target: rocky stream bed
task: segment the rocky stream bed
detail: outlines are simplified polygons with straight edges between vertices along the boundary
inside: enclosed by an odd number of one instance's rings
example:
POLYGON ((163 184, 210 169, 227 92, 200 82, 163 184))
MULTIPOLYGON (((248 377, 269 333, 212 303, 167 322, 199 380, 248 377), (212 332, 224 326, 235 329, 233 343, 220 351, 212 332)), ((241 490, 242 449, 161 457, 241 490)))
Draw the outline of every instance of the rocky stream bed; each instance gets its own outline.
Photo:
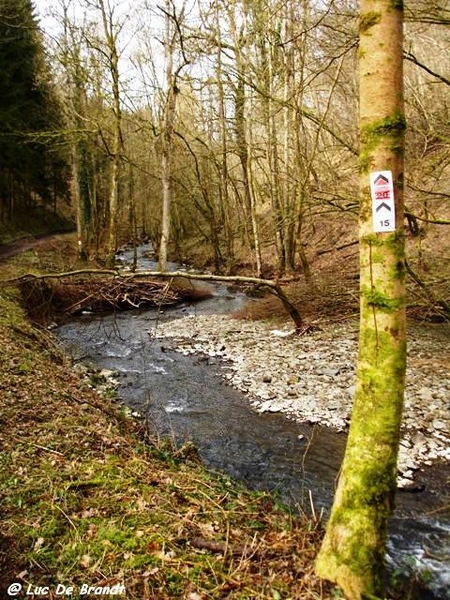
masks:
MULTIPOLYGON (((227 315, 190 316, 170 321, 149 330, 150 337, 171 339, 176 350, 187 355, 200 354, 211 364, 220 364, 225 382, 246 393, 250 403, 260 412, 283 413, 294 420, 328 426, 340 431, 345 430, 349 424, 355 381, 355 368, 357 348, 357 323, 353 322, 326 327, 309 335, 298 337, 288 325, 280 329, 263 322, 250 322, 236 319, 227 315)), ((409 338, 405 406, 399 462, 399 486, 411 485, 418 468, 436 461, 450 459, 450 378, 448 366, 450 362, 450 328, 441 324, 410 327, 409 338)))

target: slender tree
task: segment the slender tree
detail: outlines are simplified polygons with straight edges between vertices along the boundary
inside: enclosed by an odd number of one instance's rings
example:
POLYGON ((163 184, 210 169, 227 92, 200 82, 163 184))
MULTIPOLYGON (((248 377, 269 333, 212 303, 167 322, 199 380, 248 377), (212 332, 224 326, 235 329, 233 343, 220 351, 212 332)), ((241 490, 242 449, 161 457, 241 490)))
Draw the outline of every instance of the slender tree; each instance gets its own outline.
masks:
POLYGON ((173 142, 177 101, 177 96, 179 92, 177 81, 180 72, 189 62, 184 51, 183 39, 181 29, 184 18, 185 7, 183 3, 178 15, 172 0, 165 0, 164 14, 165 18, 165 36, 164 41, 165 55, 165 79, 166 93, 162 124, 161 143, 161 177, 163 193, 160 246, 159 251, 159 267, 161 271, 166 271, 171 222, 172 188, 172 164, 173 142), (181 61, 175 68, 174 59, 178 43, 181 51, 181 61))
POLYGON ((123 159, 124 145, 122 130, 122 114, 119 65, 120 55, 118 44, 118 37, 124 25, 124 19, 119 23, 115 21, 114 7, 102 0, 96 0, 96 6, 100 13, 103 26, 104 40, 104 47, 99 50, 105 58, 111 82, 111 106, 112 110, 111 141, 108 152, 110 163, 109 186, 109 230, 107 247, 106 266, 113 266, 117 247, 120 204, 119 203, 119 185, 120 167, 123 159))
POLYGON ((172 149, 177 90, 175 83, 173 63, 175 48, 175 42, 173 30, 175 26, 171 17, 171 4, 170 0, 166 0, 165 7, 165 68, 166 90, 166 99, 163 114, 161 164, 161 176, 163 197, 162 204, 161 234, 159 252, 159 267, 162 272, 166 270, 169 239, 170 235, 172 195, 171 172, 172 149))
MULTIPOLYGON (((226 259, 228 264, 227 271, 231 268, 235 258, 235 252, 232 225, 232 205, 230 187, 231 189, 228 159, 228 152, 229 140, 227 136, 227 121, 226 92, 224 78, 223 51, 222 44, 219 37, 216 52, 216 65, 215 69, 217 81, 217 95, 218 117, 220 136, 220 162, 221 160, 220 173, 219 200, 222 212, 222 220, 224 228, 224 235, 226 242, 226 259)), ((219 5, 217 2, 214 8, 215 23, 218 31, 220 30, 220 20, 219 5)))
POLYGON ((382 596, 382 579, 385 557, 387 524, 394 507, 400 427, 403 403, 405 366, 406 361, 403 205, 403 160, 404 138, 402 51, 403 3, 389 0, 360 0, 360 90, 361 180, 360 195, 360 339, 355 398, 347 447, 335 498, 323 543, 317 559, 316 570, 320 576, 337 583, 349 599, 373 598, 382 596), (373 188, 378 183, 384 184, 377 193, 373 188))
POLYGON ((87 174, 88 170, 87 159, 89 155, 87 136, 80 133, 85 127, 84 122, 86 118, 86 91, 88 76, 81 57, 81 35, 69 20, 69 3, 64 3, 61 7, 63 12, 62 19, 63 32, 60 44, 59 60, 64 70, 66 114, 68 126, 74 133, 69 140, 71 160, 72 178, 72 198, 76 214, 78 250, 79 257, 84 259, 88 256, 90 240, 94 233, 91 228, 92 202, 87 174))
POLYGON ((249 35, 248 30, 249 17, 247 4, 243 3, 240 11, 238 5, 232 4, 227 7, 227 13, 234 46, 235 70, 235 80, 233 93, 234 109, 235 151, 239 159, 241 166, 243 205, 245 220, 250 220, 252 236, 251 245, 254 252, 255 274, 260 277, 262 269, 261 242, 256 204, 256 197, 253 183, 254 181, 252 142, 254 121, 249 117, 253 109, 252 105, 255 95, 248 86, 247 81, 250 77, 248 59, 246 54, 249 35))

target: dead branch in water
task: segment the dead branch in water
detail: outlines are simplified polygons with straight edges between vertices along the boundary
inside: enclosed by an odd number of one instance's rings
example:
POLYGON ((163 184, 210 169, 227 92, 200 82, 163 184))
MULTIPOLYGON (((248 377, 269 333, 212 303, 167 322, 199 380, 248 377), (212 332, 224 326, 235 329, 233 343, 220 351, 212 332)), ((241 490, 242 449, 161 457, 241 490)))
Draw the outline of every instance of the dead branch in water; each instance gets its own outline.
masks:
POLYGON ((195 280, 217 282, 241 284, 251 284, 257 287, 264 287, 280 299, 284 307, 295 324, 296 333, 302 334, 313 329, 312 325, 305 322, 296 306, 288 298, 279 282, 255 277, 235 276, 227 276, 207 274, 201 274, 182 272, 170 272, 149 271, 135 273, 134 276, 139 277, 185 278, 191 280, 195 280))
MULTIPOLYGON (((75 298, 82 293, 83 297, 75 300, 73 304, 67 307, 66 311, 70 313, 77 313, 83 310, 89 310, 93 311, 104 310, 112 307, 120 309, 131 308, 139 308, 143 306, 154 306, 158 307, 174 305, 182 300, 176 290, 172 290, 169 284, 158 282, 138 282, 116 278, 105 284, 105 280, 90 281, 84 280, 79 286, 71 284, 71 292, 75 298)), ((69 291, 66 284, 65 292, 69 291)))
POLYGON ((88 305, 92 311, 99 305, 105 304, 115 307, 128 304, 128 308, 152 304, 157 306, 171 304, 185 299, 182 295, 177 299, 172 287, 174 281, 181 278, 190 281, 218 282, 249 285, 267 289, 279 298, 295 325, 296 332, 302 334, 313 329, 312 325, 305 322, 296 306, 289 299, 279 282, 255 277, 235 276, 226 276, 179 271, 173 272, 150 271, 132 272, 113 270, 89 269, 83 269, 75 271, 37 275, 27 274, 4 283, 7 284, 22 284, 40 280, 63 280, 69 278, 83 277, 82 281, 89 292, 83 299, 79 299, 65 310, 72 312, 78 312, 88 305), (89 275, 102 277, 111 276, 107 286, 104 279, 97 280, 93 279, 86 285, 86 278, 89 275), (170 281, 163 284, 157 279, 165 279, 170 281), (137 283, 137 279, 144 280, 137 283))

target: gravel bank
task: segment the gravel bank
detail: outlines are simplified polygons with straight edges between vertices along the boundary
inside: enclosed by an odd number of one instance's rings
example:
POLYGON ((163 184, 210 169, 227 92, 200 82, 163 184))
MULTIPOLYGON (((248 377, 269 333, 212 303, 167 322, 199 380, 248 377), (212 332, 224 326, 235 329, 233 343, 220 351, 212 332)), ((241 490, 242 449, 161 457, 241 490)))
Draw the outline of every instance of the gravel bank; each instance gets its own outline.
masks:
MULTIPOLYGON (((224 379, 231 385, 244 392, 255 409, 261 412, 284 413, 294 420, 319 424, 343 431, 348 427, 354 390, 357 347, 357 325, 349 323, 337 326, 331 326, 302 337, 293 336, 290 326, 277 328, 264 322, 250 322, 238 320, 224 315, 190 317, 162 323, 148 333, 154 338, 171 338, 174 349, 186 354, 202 354, 211 363, 221 367, 224 379)), ((447 331, 430 328, 409 331, 407 379, 405 395, 405 405, 399 461, 399 485, 411 483, 418 468, 436 461, 450 459, 450 351, 447 331)))

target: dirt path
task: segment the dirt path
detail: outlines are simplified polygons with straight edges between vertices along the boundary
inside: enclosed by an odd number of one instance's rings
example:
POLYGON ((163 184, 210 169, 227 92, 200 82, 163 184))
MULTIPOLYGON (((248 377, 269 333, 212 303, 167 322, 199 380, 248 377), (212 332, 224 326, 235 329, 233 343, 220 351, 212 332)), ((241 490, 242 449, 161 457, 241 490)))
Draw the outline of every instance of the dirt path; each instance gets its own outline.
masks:
POLYGON ((15 240, 6 244, 0 245, 0 262, 4 262, 10 258, 37 246, 54 238, 63 234, 70 234, 64 230, 60 232, 46 233, 33 236, 26 236, 15 240))

